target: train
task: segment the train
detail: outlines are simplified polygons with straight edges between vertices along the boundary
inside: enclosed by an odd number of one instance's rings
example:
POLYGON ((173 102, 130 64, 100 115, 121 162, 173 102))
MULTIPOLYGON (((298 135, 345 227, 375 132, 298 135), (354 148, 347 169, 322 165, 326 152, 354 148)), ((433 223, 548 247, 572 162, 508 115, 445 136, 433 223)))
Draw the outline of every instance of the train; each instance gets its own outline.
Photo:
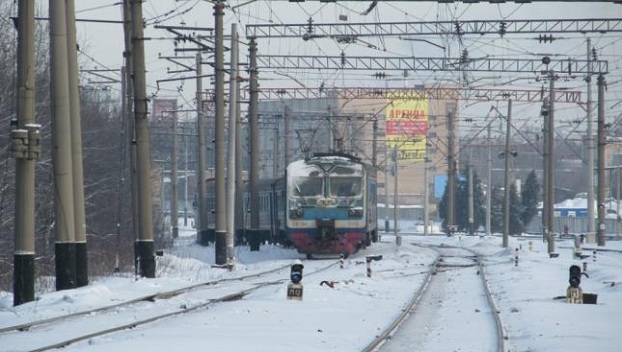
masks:
MULTIPOLYGON (((286 168, 284 177, 259 180, 258 188, 259 200, 259 229, 255 232, 250 231, 250 202, 249 183, 245 182, 243 201, 243 220, 236 230, 236 244, 278 243, 287 246, 294 246, 299 253, 311 258, 315 255, 342 255, 346 257, 378 240, 377 215, 377 186, 375 169, 362 162, 360 158, 344 153, 314 153, 312 156, 289 163, 286 168)), ((208 242, 214 241, 214 215, 215 202, 214 179, 207 179, 207 208, 211 210, 208 219, 208 242)))
MULTIPOLYGON (((247 179, 244 182, 244 190, 241 208, 241 221, 236 223, 235 240, 236 245, 245 245, 251 243, 251 245, 258 245, 265 242, 289 245, 284 235, 285 203, 285 196, 284 177, 277 178, 267 178, 258 180, 259 214, 259 226, 255 233, 252 232, 250 202, 250 185, 247 179)), ((207 223, 207 238, 202 240, 203 244, 207 244, 215 241, 215 210, 216 206, 215 185, 215 178, 208 178, 206 181, 206 189, 207 193, 206 202, 206 206, 208 210, 207 223)), ((197 222, 198 202, 198 194, 194 195, 193 208, 197 222)))
POLYGON ((344 153, 316 153, 311 157, 294 161, 288 164, 285 172, 286 203, 285 237, 298 251, 309 258, 321 254, 338 254, 346 257, 378 240, 377 215, 377 186, 375 169, 362 162, 360 158, 344 153))

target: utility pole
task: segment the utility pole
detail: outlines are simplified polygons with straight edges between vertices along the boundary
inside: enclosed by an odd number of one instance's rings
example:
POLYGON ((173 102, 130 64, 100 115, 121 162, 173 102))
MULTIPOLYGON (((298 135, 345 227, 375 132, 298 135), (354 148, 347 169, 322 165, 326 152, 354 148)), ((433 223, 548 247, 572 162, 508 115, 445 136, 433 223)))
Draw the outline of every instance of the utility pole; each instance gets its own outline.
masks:
POLYGON ((487 181, 486 204, 486 235, 489 236, 491 235, 491 220, 492 192, 492 157, 491 134, 491 124, 489 123, 487 127, 488 152, 487 159, 487 181))
POLYGON ((423 223, 424 221, 423 228, 423 234, 428 236, 429 232, 428 228, 429 220, 429 210, 428 212, 429 204, 429 175, 428 164, 430 161, 428 151, 429 140, 426 134, 426 150, 424 160, 424 205, 423 210, 424 214, 423 223))
POLYGON ((283 107, 284 111, 283 113, 284 115, 284 159, 285 167, 289 166, 290 161, 291 151, 291 140, 290 142, 291 134, 291 123, 290 108, 287 104, 283 107))
POLYGON ((377 167, 377 146, 378 126, 378 121, 377 117, 374 117, 373 120, 372 131, 373 129, 372 144, 372 169, 375 171, 377 167))
POLYGON ((14 306, 33 301, 35 297, 34 287, 35 277, 35 218, 34 214, 35 204, 35 166, 40 154, 40 126, 35 123, 35 2, 28 0, 20 0, 18 11, 18 41, 17 86, 18 90, 17 121, 11 121, 12 154, 16 158, 15 187, 14 260, 13 302, 14 306))
POLYGON ((455 110, 451 109, 447 115, 448 144, 447 179, 447 191, 448 195, 447 210, 447 220, 446 222, 448 234, 451 235, 455 230, 455 164, 455 147, 454 138, 455 134, 454 127, 454 118, 455 110))
POLYGON ((390 204, 389 198, 388 173, 389 175, 391 164, 390 166, 389 151, 389 147, 388 140, 386 140, 387 126, 386 117, 385 120, 385 157, 384 180, 385 180, 384 184, 385 208, 385 232, 389 232, 389 202, 390 204))
POLYGON ((226 222, 225 162, 226 156, 225 140, 224 95, 224 62, 223 27, 224 3, 221 1, 216 1, 214 5, 215 27, 215 65, 214 69, 215 73, 215 150, 216 154, 215 177, 215 195, 216 199, 215 214, 215 234, 216 238, 215 251, 215 260, 217 265, 223 265, 227 263, 226 222))
POLYGON ((132 43, 133 81, 134 95, 135 139, 137 151, 137 186, 139 235, 136 245, 138 255, 135 259, 138 263, 138 274, 144 277, 155 278, 155 263, 152 218, 152 204, 150 182, 151 171, 150 160, 150 142, 148 120, 148 114, 146 90, 146 73, 145 62, 142 0, 131 0, 131 11, 132 19, 131 23, 132 43))
POLYGON ((587 88, 587 96, 586 100, 587 118, 587 168, 586 166, 588 184, 587 189, 587 237, 589 240, 594 233, 595 235, 594 216, 594 145, 592 103, 592 81, 591 62, 591 39, 587 37, 587 52, 588 70, 586 78, 587 88))
POLYGON ((604 107, 605 109, 604 99, 605 79, 603 75, 600 73, 597 79, 598 97, 598 105, 597 116, 598 120, 597 124, 598 132, 598 186, 597 198, 598 208, 598 216, 597 241, 598 246, 606 246, 605 231, 605 155, 606 139, 605 120, 604 107))
MULTIPOLYGON (((199 244, 207 246, 209 242, 209 236, 207 227, 208 221, 208 217, 206 183, 206 132, 206 117, 203 112, 203 97, 202 79, 201 56, 200 51, 196 55, 196 106, 198 137, 197 168, 198 200, 198 219, 194 219, 197 229, 197 239, 199 244)), ((186 167, 186 178, 187 176, 187 165, 186 167)))
POLYGON ((508 111, 506 121, 506 134, 504 155, 505 159, 504 180, 504 228, 502 246, 504 248, 508 248, 509 244, 509 239, 510 205, 510 179, 509 175, 510 171, 510 146, 511 124, 512 104, 512 100, 508 100, 508 111))
POLYGON ((550 238, 548 211, 551 201, 549 197, 550 193, 547 191, 550 188, 548 174, 550 171, 549 165, 551 162, 551 157, 548 148, 548 141, 551 137, 549 131, 548 118, 549 120, 548 103, 548 98, 545 97, 542 104, 541 113, 543 124, 543 141, 542 145, 543 159, 543 198, 542 219, 543 241, 548 242, 550 238))
POLYGON ((473 201, 474 201, 473 197, 474 189, 473 175, 472 156, 472 151, 474 147, 470 146, 469 151, 469 161, 467 166, 468 168, 468 212, 469 234, 473 235, 475 230, 474 227, 474 206, 473 201))
MULTIPOLYGON (((378 120, 377 116, 373 116, 373 132, 372 139, 373 137, 372 148, 372 171, 375 179, 377 177, 378 171, 377 153, 378 149, 378 120)), ((373 243, 378 241, 377 230, 376 231, 376 236, 373 236, 372 239, 373 243)), ((374 198, 377 199, 377 188, 376 186, 374 198)))
POLYGON ((259 170, 259 144, 258 121, 258 96, 257 92, 258 88, 257 51, 257 44, 255 38, 251 37, 249 46, 250 62, 250 99, 248 112, 250 129, 250 146, 251 162, 249 192, 250 190, 250 214, 251 218, 249 234, 251 251, 259 251, 260 244, 259 221, 259 196, 258 192, 259 182, 258 174, 259 170))
POLYGON ((184 176, 185 174, 184 181, 184 226, 188 227, 188 136, 184 134, 184 176))
POLYGON ((226 260, 228 268, 232 270, 235 264, 234 239, 235 233, 235 211, 236 207, 235 198, 236 178, 235 171, 236 165, 235 154, 236 150, 235 146, 235 142, 238 137, 236 129, 237 120, 236 111, 237 106, 238 76, 238 42, 237 23, 231 23, 231 43, 229 85, 229 111, 228 116, 229 128, 227 158, 228 156, 227 171, 227 222, 226 245, 226 260))
POLYGON ((125 146, 127 142, 125 138, 126 134, 129 129, 126 129, 126 124, 128 116, 129 104, 127 98, 127 68, 124 66, 121 67, 121 114, 120 119, 121 132, 119 135, 119 163, 117 197, 116 224, 116 243, 117 247, 115 253, 115 266, 113 272, 118 274, 120 271, 120 261, 121 239, 121 219, 123 211, 123 199, 125 162, 125 146))
POLYGON ((555 252, 554 216, 555 195, 554 188, 554 144, 555 140, 554 133, 554 123, 555 107, 554 105, 555 99, 552 98, 554 94, 554 85, 556 77, 554 71, 549 71, 549 86, 548 113, 547 130, 548 134, 547 145, 547 150, 549 157, 549 161, 546 175, 548 188, 547 190, 549 203, 546 212, 549 237, 548 240, 548 253, 555 252))
POLYGON ((276 178, 280 175, 278 175, 280 168, 279 169, 280 149, 279 147, 280 143, 279 129, 279 125, 277 122, 275 129, 274 128, 273 149, 273 168, 272 172, 273 178, 276 178))
POLYGON ((398 229, 398 213, 399 209, 398 188, 398 181, 399 165, 398 163, 399 159, 397 145, 394 145, 393 151, 394 171, 394 234, 396 237, 396 245, 400 247, 402 243, 402 239, 398 229))
POLYGON ((170 216, 172 228, 172 238, 178 238, 179 233, 178 228, 178 158, 177 156, 179 151, 178 142, 178 137, 177 133, 178 129, 178 116, 177 111, 173 111, 173 117, 172 130, 173 144, 171 160, 171 193, 170 216))
POLYGON ((71 139, 71 132, 68 67, 67 63, 68 59, 66 12, 65 2, 55 1, 50 1, 49 9, 50 13, 51 82, 52 120, 53 133, 52 138, 52 156, 54 173, 55 197, 55 221, 56 237, 55 250, 56 286, 57 290, 76 288, 76 246, 74 212, 73 181, 71 139))
POLYGON ((67 49, 68 66, 71 136, 71 144, 73 187, 74 219, 74 226, 76 246, 76 281, 77 287, 82 287, 88 285, 88 265, 84 197, 83 165, 81 116, 79 88, 77 49, 75 18, 75 5, 74 0, 66 0, 67 49))
POLYGON ((236 92, 235 117, 235 134, 238 138, 235 138, 235 178, 236 182, 235 187, 235 224, 236 238, 239 238, 243 235, 245 227, 244 198, 243 160, 242 134, 241 133, 241 106, 240 91, 239 86, 236 92))
MULTIPOLYGON (((126 138, 129 147, 130 171, 129 169, 130 179, 131 206, 132 222, 132 232, 134 241, 138 240, 139 227, 138 214, 138 197, 137 174, 137 150, 135 142, 136 138, 135 121, 133 118, 134 106, 133 108, 134 87, 132 75, 133 75, 132 40, 132 23, 131 0, 123 0, 123 20, 124 42, 124 50, 123 54, 125 66, 125 85, 126 93, 123 98, 126 104, 126 109, 124 110, 125 118, 127 119, 126 138)), ((137 246, 134 246, 134 257, 138 258, 137 246)), ((135 272, 138 272, 138 261, 134 260, 135 272)), ((121 241, 119 232, 118 244, 120 245, 121 241)))

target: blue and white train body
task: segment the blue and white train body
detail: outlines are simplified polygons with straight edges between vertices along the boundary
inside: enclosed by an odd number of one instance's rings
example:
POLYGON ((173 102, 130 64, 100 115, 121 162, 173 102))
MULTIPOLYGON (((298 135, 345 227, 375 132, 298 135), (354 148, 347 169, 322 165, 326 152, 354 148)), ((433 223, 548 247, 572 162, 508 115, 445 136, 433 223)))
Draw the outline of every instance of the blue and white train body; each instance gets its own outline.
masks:
POLYGON ((375 170, 362 162, 359 158, 344 153, 322 153, 306 159, 292 162, 286 168, 286 218, 285 231, 286 237, 299 252, 311 257, 315 254, 341 254, 345 257, 377 240, 377 188, 375 170))

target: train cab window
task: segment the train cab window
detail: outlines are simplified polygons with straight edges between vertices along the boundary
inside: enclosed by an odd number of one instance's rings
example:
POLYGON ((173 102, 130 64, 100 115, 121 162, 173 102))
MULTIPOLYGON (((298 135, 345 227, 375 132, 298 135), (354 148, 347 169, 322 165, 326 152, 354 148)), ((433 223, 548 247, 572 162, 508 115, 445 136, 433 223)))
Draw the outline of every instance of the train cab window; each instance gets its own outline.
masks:
POLYGON ((323 194, 322 178, 318 177, 299 177, 294 180, 292 185, 293 189, 292 193, 300 197, 315 197, 322 196, 323 194))
POLYGON ((336 197, 357 197, 361 195, 361 178, 357 177, 332 177, 330 180, 330 195, 336 197))

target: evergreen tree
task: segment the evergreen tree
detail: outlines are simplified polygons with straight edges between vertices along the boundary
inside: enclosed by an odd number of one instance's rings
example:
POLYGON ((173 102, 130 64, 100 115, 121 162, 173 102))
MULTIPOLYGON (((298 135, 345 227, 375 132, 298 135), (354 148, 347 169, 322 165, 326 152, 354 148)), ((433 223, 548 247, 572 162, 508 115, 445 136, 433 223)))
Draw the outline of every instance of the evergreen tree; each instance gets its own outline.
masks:
MULTIPOLYGON (((456 179, 456 185, 454 209, 455 215, 455 224, 460 232, 469 232, 470 228, 468 212, 469 193, 468 186, 468 179, 456 179)), ((485 208, 485 198, 480 179, 478 178, 476 173, 473 173, 473 227, 476 231, 485 220, 486 209, 485 208)), ((446 184, 444 193, 439 204, 439 215, 443 220, 442 227, 445 232, 448 232, 446 225, 447 225, 448 186, 446 184)))
POLYGON ((504 194, 503 190, 499 187, 493 187, 491 190, 491 232, 496 233, 502 233, 503 229, 504 213, 503 214, 504 194))
POLYGON ((519 235, 523 233, 525 227, 525 223, 523 223, 522 218, 524 211, 516 186, 513 182, 510 187, 509 212, 509 235, 519 235))
POLYGON ((529 224, 537 213, 537 209, 540 199, 540 185, 538 182, 535 170, 532 170, 527 177, 523 186, 521 193, 521 204, 523 208, 521 215, 521 220, 525 227, 529 224))

